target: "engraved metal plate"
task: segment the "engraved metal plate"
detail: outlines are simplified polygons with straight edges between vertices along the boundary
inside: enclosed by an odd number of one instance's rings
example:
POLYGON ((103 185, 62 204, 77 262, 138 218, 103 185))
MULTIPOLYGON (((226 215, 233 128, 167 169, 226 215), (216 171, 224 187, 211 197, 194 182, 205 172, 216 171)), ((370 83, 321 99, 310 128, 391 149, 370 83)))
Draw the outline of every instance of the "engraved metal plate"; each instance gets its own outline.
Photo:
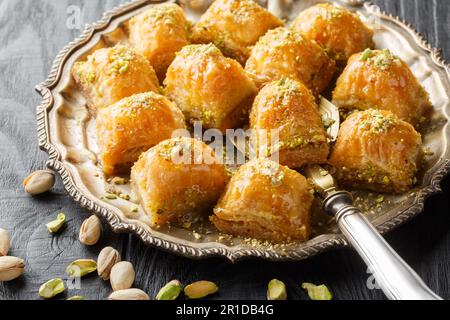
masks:
MULTIPOLYGON (((43 98, 42 102, 37 108, 37 118, 39 147, 50 155, 46 165, 60 174, 67 191, 76 202, 104 219, 115 232, 134 233, 147 244, 191 258, 222 256, 234 261, 246 257, 258 257, 273 260, 297 260, 304 259, 329 249, 348 245, 334 223, 318 211, 314 213, 314 236, 308 242, 277 245, 221 235, 213 228, 202 228, 194 232, 180 228, 169 228, 153 229, 148 226, 148 219, 142 209, 135 213, 129 213, 132 202, 122 199, 111 201, 101 199, 108 189, 101 172, 96 165, 96 144, 93 133, 95 122, 89 115, 83 98, 74 85, 69 72, 73 63, 98 48, 112 45, 126 40, 123 24, 132 17, 158 1, 137 0, 125 4, 105 13, 101 20, 87 26, 81 36, 66 46, 57 56, 48 79, 36 87, 43 98)), ((440 182, 450 169, 450 148, 448 144, 449 130, 448 123, 450 111, 450 68, 441 58, 440 51, 431 47, 410 25, 396 17, 380 11, 377 7, 365 2, 354 0, 336 1, 336 3, 358 13, 367 24, 377 27, 374 38, 377 48, 389 48, 408 63, 417 77, 430 94, 434 108, 431 124, 423 134, 425 147, 432 151, 432 155, 428 156, 416 188, 408 193, 400 196, 384 196, 384 201, 380 203, 376 194, 364 192, 355 192, 356 203, 362 206, 371 222, 384 234, 423 211, 425 197, 440 191, 440 182)), ((280 0, 269 0, 269 9, 290 20, 306 7, 325 1, 309 0, 296 1, 280 0)), ((195 21, 207 7, 209 1, 195 0, 183 0, 179 3, 184 7, 190 19, 195 21)))

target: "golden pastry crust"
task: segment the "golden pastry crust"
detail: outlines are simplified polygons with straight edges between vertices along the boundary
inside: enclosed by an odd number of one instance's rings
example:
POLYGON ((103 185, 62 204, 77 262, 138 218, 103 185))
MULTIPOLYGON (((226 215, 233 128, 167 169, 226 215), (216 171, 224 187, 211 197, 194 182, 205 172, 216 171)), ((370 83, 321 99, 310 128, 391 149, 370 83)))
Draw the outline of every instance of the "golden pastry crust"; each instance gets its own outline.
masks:
POLYGON ((291 168, 298 168, 306 164, 327 163, 329 148, 325 129, 314 97, 307 87, 298 81, 287 79, 283 79, 266 84, 257 95, 250 114, 250 126, 254 131, 256 139, 256 145, 263 150, 267 150, 266 157, 278 153, 280 163, 291 168), (272 130, 278 130, 278 142, 272 143, 266 134, 272 130))
POLYGON ((192 34, 192 41, 195 43, 214 43, 225 55, 235 59, 244 65, 250 54, 251 48, 258 40, 262 36, 269 30, 284 25, 282 21, 252 0, 216 0, 201 17, 198 23, 194 26, 192 34))
POLYGON ((247 76, 242 67, 237 61, 223 56, 220 50, 212 44, 207 45, 192 45, 184 47, 177 55, 167 72, 167 76, 165 80, 165 95, 174 100, 184 113, 187 121, 202 121, 203 128, 216 128, 222 131, 239 126, 246 118, 253 99, 256 94, 256 88, 251 79, 247 76))
POLYGON ((121 100, 115 104, 103 109, 99 111, 96 121, 96 126, 97 138, 100 154, 100 160, 105 174, 110 175, 127 172, 141 154, 162 141, 171 138, 174 130, 185 128, 184 116, 175 104, 163 96, 152 92, 148 92, 134 95, 121 100))
POLYGON ((140 199, 153 224, 160 225, 170 222, 178 223, 191 222, 203 214, 210 212, 225 188, 228 178, 224 165, 218 162, 212 149, 202 142, 194 139, 182 137, 164 141, 144 153, 132 168, 131 176, 133 189, 140 199))
POLYGON ((333 103, 344 112, 356 109, 363 110, 371 108, 391 111, 401 119, 410 123, 416 126, 425 120, 432 106, 428 94, 415 77, 406 63, 391 53, 388 49, 384 50, 372 50, 368 49, 365 52, 353 55, 349 60, 347 67, 339 78, 335 89, 333 93, 333 103))
POLYGON ((305 38, 316 41, 319 44, 324 47, 330 57, 338 62, 338 65, 344 66, 351 55, 363 51, 367 48, 374 48, 373 37, 373 31, 362 22, 358 15, 343 8, 327 3, 322 3, 309 8, 300 13, 291 26, 292 29, 302 34, 305 38))
POLYGON ((365 111, 355 112, 346 119, 341 126, 336 144, 330 158, 330 162, 337 170, 337 178, 342 185, 362 189, 366 189, 375 191, 400 193, 408 190, 415 182, 415 175, 420 165, 423 154, 421 137, 410 124, 399 119, 390 112, 370 109, 365 111))
POLYGON ((310 211, 313 199, 313 191, 307 180, 299 173, 268 159, 260 158, 251 161, 241 167, 235 174, 227 186, 225 192, 214 209, 214 215, 209 218, 219 230, 226 233, 265 240, 282 241, 296 240, 305 241, 310 237, 310 211))
POLYGON ((118 45, 111 48, 105 48, 97 50, 92 54, 88 56, 86 61, 76 62, 72 69, 72 74, 77 84, 86 98, 88 106, 94 115, 100 110, 113 104, 124 98, 137 93, 152 91, 159 92, 159 84, 154 70, 146 58, 127 46, 118 45))
POLYGON ((175 58, 175 53, 185 46, 189 44, 189 34, 191 25, 187 20, 181 7, 173 3, 164 3, 155 5, 148 10, 131 19, 128 24, 130 44, 140 53, 146 57, 154 68, 161 82, 163 81, 168 67, 175 58))
POLYGON ((263 36, 259 40, 253 48, 250 56, 246 64, 245 69, 255 82, 259 86, 271 81, 279 80, 284 77, 295 79, 303 83, 316 94, 322 92, 327 86, 332 78, 335 71, 335 64, 334 60, 330 59, 318 44, 305 38, 298 33, 288 29, 280 27, 269 31, 263 36))

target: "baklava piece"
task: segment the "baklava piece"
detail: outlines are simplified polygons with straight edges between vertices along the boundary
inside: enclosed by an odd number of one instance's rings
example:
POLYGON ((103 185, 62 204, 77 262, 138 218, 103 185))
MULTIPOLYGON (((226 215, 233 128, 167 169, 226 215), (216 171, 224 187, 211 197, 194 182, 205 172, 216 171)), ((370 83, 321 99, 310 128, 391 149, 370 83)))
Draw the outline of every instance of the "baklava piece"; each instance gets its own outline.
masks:
POLYGON ((198 23, 194 26, 192 36, 192 41, 196 43, 213 43, 227 56, 235 59, 244 65, 249 56, 251 48, 258 40, 263 35, 269 30, 278 27, 283 26, 283 22, 268 11, 252 0, 216 0, 203 15, 198 23))
POLYGON ((103 109, 99 111, 96 121, 97 138, 100 155, 100 160, 105 174, 110 175, 127 172, 142 153, 162 141, 171 138, 173 131, 185 128, 184 116, 175 104, 163 96, 152 92, 148 92, 134 95, 121 100, 115 104, 103 109))
POLYGON ((179 106, 185 115, 187 122, 201 121, 204 128, 216 128, 223 131, 239 126, 247 117, 253 99, 256 94, 256 88, 253 82, 246 74, 242 66, 235 60, 224 57, 220 50, 212 44, 207 45, 191 45, 183 48, 168 69, 165 81, 165 94, 179 106))
POLYGON ((222 193, 228 180, 228 176, 225 167, 216 157, 213 150, 201 141, 183 137, 163 141, 143 154, 133 167, 131 172, 132 186, 134 191, 138 196, 152 222, 156 226, 168 223, 180 224, 197 221, 203 214, 210 212, 222 193))
POLYGON ((329 148, 325 129, 314 97, 308 88, 297 80, 283 79, 265 85, 257 95, 250 114, 250 125, 255 135, 255 145, 258 150, 267 150, 265 156, 272 156, 277 152, 280 163, 291 168, 298 168, 306 164, 323 163, 327 162, 329 148), (277 139, 271 136, 272 129, 277 131, 277 139))
POLYGON ((127 46, 118 45, 111 48, 105 48, 97 50, 86 59, 88 60, 75 63, 73 67, 72 72, 75 81, 80 88, 87 101, 88 106, 93 114, 96 115, 98 111, 113 104, 126 97, 139 93, 151 91, 159 92, 159 84, 154 70, 146 58, 127 46))
POLYGON ((327 86, 332 78, 335 71, 335 62, 331 59, 328 56, 316 42, 306 39, 297 32, 281 27, 269 31, 263 36, 259 40, 253 48, 250 56, 246 64, 245 69, 259 87, 268 82, 279 80, 284 77, 287 77, 302 82, 316 94, 321 93, 327 86))
POLYGON ((410 124, 399 119, 390 112, 371 109, 365 111, 355 112, 346 119, 341 126, 336 144, 330 158, 330 162, 337 170, 337 178, 342 185, 360 189, 366 189, 381 192, 401 193, 407 191, 416 181, 415 175, 420 165, 423 153, 421 137, 410 124))
POLYGON ((313 191, 306 178, 299 173, 268 159, 261 158, 253 160, 242 166, 232 178, 223 195, 214 209, 214 215, 209 218, 219 230, 225 233, 264 240, 270 240, 279 242, 293 240, 306 241, 310 234, 310 211, 313 199, 313 191))
POLYGON ((315 41, 324 48, 330 57, 335 60, 339 66, 344 66, 349 58, 354 54, 363 51, 367 48, 374 48, 373 37, 373 31, 362 22, 358 15, 340 7, 327 3, 323 3, 311 7, 300 13, 296 19, 292 23, 291 28, 300 33, 306 38, 315 41))
POLYGON ((415 77, 406 63, 386 49, 381 51, 368 49, 362 53, 356 54, 351 57, 347 66, 342 74, 339 78, 335 89, 333 93, 333 103, 344 113, 357 109, 362 110, 371 108, 391 111, 401 119, 410 123, 417 127, 422 122, 426 120, 429 112, 432 107, 428 94, 415 77))
POLYGON ((189 44, 189 35, 191 24, 187 20, 181 7, 173 3, 156 4, 148 10, 131 19, 128 24, 130 44, 140 53, 146 57, 154 68, 160 80, 163 81, 168 67, 175 58, 175 53, 185 46, 189 44))

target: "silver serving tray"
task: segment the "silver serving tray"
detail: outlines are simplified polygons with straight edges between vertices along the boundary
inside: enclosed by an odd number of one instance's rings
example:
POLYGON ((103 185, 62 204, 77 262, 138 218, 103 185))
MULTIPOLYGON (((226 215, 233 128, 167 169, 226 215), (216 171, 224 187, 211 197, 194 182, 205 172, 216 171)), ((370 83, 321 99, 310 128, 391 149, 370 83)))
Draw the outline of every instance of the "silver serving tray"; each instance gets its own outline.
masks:
MULTIPOLYGON (((43 97, 42 103, 37 107, 37 122, 39 146, 50 155, 46 165, 60 174, 66 190, 76 202, 106 220, 114 232, 134 233, 147 244, 191 258, 225 257, 233 261, 246 257, 257 257, 272 260, 298 260, 307 258, 329 249, 349 245, 333 223, 318 210, 314 215, 314 233, 312 239, 304 243, 273 244, 225 236, 208 227, 194 227, 195 232, 181 228, 152 229, 147 225, 148 220, 141 208, 137 214, 130 214, 131 202, 123 199, 111 201, 102 199, 111 186, 104 181, 102 173, 96 165, 96 144, 93 135, 94 120, 90 118, 81 95, 74 87, 70 74, 70 69, 74 62, 84 57, 97 48, 111 45, 123 40, 123 25, 131 17, 141 12, 151 5, 162 1, 135 0, 106 12, 101 20, 87 26, 81 36, 70 43, 57 55, 48 79, 35 88, 43 97)), ((423 211, 425 197, 440 191, 440 182, 450 169, 449 125, 450 103, 450 67, 442 59, 440 51, 431 47, 409 24, 396 17, 380 11, 378 7, 362 1, 341 0, 335 2, 359 14, 367 24, 376 24, 375 42, 378 47, 389 48, 406 61, 430 94, 434 107, 431 124, 423 133, 424 145, 434 153, 428 156, 416 188, 407 194, 394 196, 385 195, 382 202, 377 201, 380 195, 364 192, 353 192, 358 203, 367 213, 369 219, 381 233, 386 233, 423 211)), ((270 3, 283 15, 289 19, 308 6, 325 1, 311 0, 279 0, 270 3)), ((191 19, 195 20, 207 7, 204 0, 180 1, 191 19)))

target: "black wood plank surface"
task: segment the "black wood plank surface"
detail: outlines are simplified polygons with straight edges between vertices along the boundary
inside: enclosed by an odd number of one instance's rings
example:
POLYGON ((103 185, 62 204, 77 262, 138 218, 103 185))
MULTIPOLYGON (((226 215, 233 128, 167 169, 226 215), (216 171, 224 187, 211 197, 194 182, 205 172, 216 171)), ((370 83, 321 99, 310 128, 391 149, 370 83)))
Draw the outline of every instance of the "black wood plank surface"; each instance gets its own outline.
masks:
MULTIPOLYGON (((39 285, 53 277, 65 277, 64 270, 68 263, 79 258, 95 258, 103 246, 110 245, 122 252, 123 259, 133 262, 137 275, 135 286, 143 289, 154 297, 161 286, 175 278, 185 283, 205 279, 217 282, 221 290, 215 299, 265 299, 267 282, 275 277, 286 282, 290 299, 308 299, 300 286, 301 282, 323 283, 330 287, 336 299, 385 299, 379 290, 368 288, 369 275, 359 257, 350 249, 334 250, 303 262, 289 263, 275 263, 250 260, 234 264, 218 259, 195 261, 183 258, 145 246, 136 237, 114 234, 105 226, 101 242, 92 248, 84 246, 77 240, 79 226, 89 213, 78 207, 66 194, 59 179, 52 193, 32 199, 22 191, 21 182, 31 171, 43 168, 47 156, 37 149, 35 122, 35 108, 40 99, 33 91, 34 86, 46 78, 54 57, 63 46, 79 34, 83 24, 98 20, 103 12, 123 2, 119 0, 39 0, 0 0, 0 151, 0 227, 8 230, 12 237, 11 255, 25 258, 27 268, 25 274, 15 281, 0 284, 0 299, 37 299, 39 285), (66 213, 69 221, 65 230, 56 236, 50 236, 44 225, 61 211, 66 213), (80 24, 67 18, 79 9, 80 24)), ((438 294, 445 298, 450 298, 450 178, 443 182, 443 193, 430 198, 422 215, 387 236, 389 242, 438 294)), ((377 0, 373 1, 384 10, 400 16, 415 26, 436 47, 442 48, 446 58, 450 60, 450 0, 377 0)), ((103 299, 110 293, 110 285, 95 276, 83 278, 80 290, 69 290, 62 298, 73 295, 83 295, 90 299, 103 299)))

